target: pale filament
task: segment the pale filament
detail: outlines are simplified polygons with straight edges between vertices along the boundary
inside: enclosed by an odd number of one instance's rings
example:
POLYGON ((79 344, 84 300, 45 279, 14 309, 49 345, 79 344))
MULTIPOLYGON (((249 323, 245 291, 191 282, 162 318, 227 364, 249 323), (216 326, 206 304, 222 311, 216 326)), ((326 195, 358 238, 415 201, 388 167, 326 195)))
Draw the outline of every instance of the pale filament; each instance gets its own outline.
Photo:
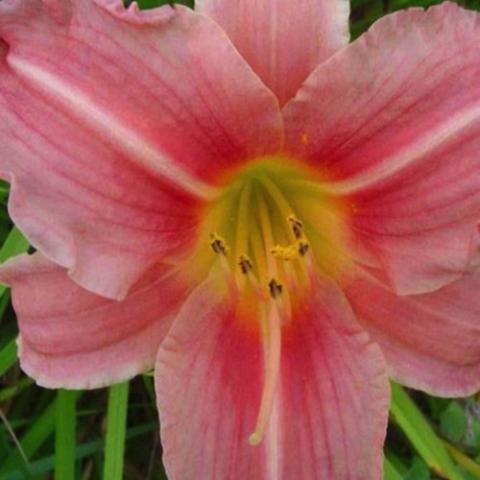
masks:
POLYGON ((280 366, 281 344, 281 322, 278 310, 278 303, 273 299, 269 301, 266 326, 266 341, 264 345, 265 367, 265 378, 260 407, 254 432, 249 437, 249 443, 252 445, 257 445, 262 441, 266 431, 271 414, 278 385, 280 366))

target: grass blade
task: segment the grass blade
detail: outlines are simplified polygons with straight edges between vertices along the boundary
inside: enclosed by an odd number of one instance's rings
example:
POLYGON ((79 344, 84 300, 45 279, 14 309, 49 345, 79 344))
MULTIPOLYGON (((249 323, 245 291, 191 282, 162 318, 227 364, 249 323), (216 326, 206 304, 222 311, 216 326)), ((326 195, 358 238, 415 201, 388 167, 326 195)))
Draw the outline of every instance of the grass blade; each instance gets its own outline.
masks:
POLYGON ((8 369, 14 365, 17 359, 17 349, 16 338, 14 338, 3 347, 0 351, 0 376, 2 376, 8 369))
MULTIPOLYGON (((104 450, 104 443, 103 439, 96 439, 91 441, 77 445, 75 456, 76 460, 81 460, 104 450)), ((34 476, 50 474, 54 466, 55 460, 54 456, 47 456, 30 463, 30 473, 34 476)), ((132 439, 141 436, 158 429, 158 425, 157 422, 150 422, 132 428, 127 431, 126 439, 132 439)), ((25 474, 19 469, 10 471, 6 477, 0 477, 0 480, 25 480, 25 474)), ((160 477, 159 480, 164 477, 160 477)))
MULTIPOLYGON (((29 458, 40 448, 53 432, 55 423, 55 404, 51 403, 45 410, 36 420, 31 426, 29 430, 20 438, 20 443, 26 456, 29 458)), ((6 459, 0 468, 0 478, 11 470, 16 469, 17 465, 24 463, 20 452, 16 451, 11 456, 6 459)))
POLYGON ((463 466, 468 473, 475 478, 480 480, 480 464, 479 464, 470 458, 454 446, 444 441, 445 448, 457 462, 458 464, 463 466))
POLYGON ((398 472, 394 466, 386 456, 384 459, 384 480, 402 480, 402 475, 398 472))
POLYGON ((452 480, 464 480, 455 467, 441 440, 435 433, 423 414, 418 408, 404 389, 399 385, 392 383, 392 395, 391 412, 395 421, 403 431, 423 459, 431 469, 435 471, 443 477, 452 480))
POLYGON ((76 392, 64 390, 59 390, 57 394, 56 405, 56 426, 55 449, 55 480, 71 479, 75 478, 75 472, 76 424, 76 404, 77 396, 76 392))
POLYGON ((111 480, 122 480, 123 476, 123 467, 126 432, 129 382, 119 384, 115 385, 110 388, 108 404, 106 441, 105 450, 104 478, 111 480))

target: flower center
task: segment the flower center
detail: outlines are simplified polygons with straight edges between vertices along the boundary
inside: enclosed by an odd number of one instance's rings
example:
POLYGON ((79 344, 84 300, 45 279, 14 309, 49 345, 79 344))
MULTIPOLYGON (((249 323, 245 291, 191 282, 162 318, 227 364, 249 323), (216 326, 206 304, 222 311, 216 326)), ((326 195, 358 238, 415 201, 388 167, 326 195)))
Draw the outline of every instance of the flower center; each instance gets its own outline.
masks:
POLYGON ((220 196, 205 209, 197 247, 194 255, 196 270, 203 273, 209 271, 216 257, 212 252, 225 259, 220 261, 231 275, 230 283, 241 291, 253 283, 266 297, 272 289, 271 283, 274 279, 283 294, 301 289, 308 286, 307 264, 312 262, 328 275, 336 277, 341 274, 347 261, 345 224, 348 218, 348 208, 328 194, 326 179, 290 158, 277 156, 263 158, 253 162, 243 170, 228 178, 220 196))
POLYGON ((273 406, 279 376, 282 330, 294 327, 296 310, 309 295, 315 270, 319 269, 329 276, 340 276, 348 260, 345 247, 345 226, 348 216, 346 207, 326 193, 326 180, 291 159, 279 156, 259 159, 227 180, 221 195, 206 209, 196 251, 192 257, 196 270, 204 275, 213 268, 218 268, 223 276, 235 308, 234 320, 244 329, 259 332, 262 340, 265 363, 264 387, 256 427, 249 440, 252 445, 260 443, 266 431, 273 406))

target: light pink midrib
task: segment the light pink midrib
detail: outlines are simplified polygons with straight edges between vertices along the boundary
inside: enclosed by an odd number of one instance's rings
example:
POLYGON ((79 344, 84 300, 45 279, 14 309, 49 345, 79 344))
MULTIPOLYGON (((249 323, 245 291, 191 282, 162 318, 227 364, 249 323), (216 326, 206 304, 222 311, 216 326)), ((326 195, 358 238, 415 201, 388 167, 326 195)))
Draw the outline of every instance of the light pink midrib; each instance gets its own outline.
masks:
POLYGON ((413 144, 404 149, 398 153, 383 160, 380 164, 353 178, 347 180, 336 182, 325 187, 328 192, 335 195, 344 195, 353 194, 392 176, 396 173, 406 168, 410 165, 438 147, 445 143, 455 135, 466 129, 475 121, 480 119, 480 102, 470 107, 465 109, 453 116, 413 144))
POLYGON ((216 193, 215 189, 177 166, 167 155, 141 137, 116 118, 95 105, 93 100, 79 90, 65 82, 57 76, 33 63, 12 55, 8 59, 9 65, 15 73, 37 88, 54 101, 65 109, 75 118, 87 124, 91 129, 99 134, 108 138, 134 162, 152 175, 166 180, 185 191, 198 197, 206 199, 214 197, 216 193))

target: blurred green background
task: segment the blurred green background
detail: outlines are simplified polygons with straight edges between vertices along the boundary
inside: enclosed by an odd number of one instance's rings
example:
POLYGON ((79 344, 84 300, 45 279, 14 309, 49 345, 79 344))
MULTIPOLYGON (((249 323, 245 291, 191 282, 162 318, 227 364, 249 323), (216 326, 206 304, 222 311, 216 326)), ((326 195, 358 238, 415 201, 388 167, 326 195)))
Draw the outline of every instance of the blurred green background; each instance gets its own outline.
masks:
MULTIPOLYGON (((10 304, 9 291, 0 286, 0 480, 45 479, 69 480, 105 479, 158 480, 166 478, 162 464, 152 376, 148 373, 129 382, 106 389, 84 392, 53 391, 39 388, 20 371, 16 357, 15 339, 17 332, 15 316, 10 304)), ((450 400, 435 398, 419 392, 408 391, 397 385, 392 385, 393 400, 385 451, 385 480, 419 480, 440 479, 467 480, 480 479, 480 405, 475 398, 450 400)), ((411 6, 428 6, 439 2, 428 0, 419 1, 401 0, 354 0, 352 5, 351 24, 352 37, 356 38, 381 16, 411 6)), ((0 261, 29 249, 28 243, 13 226, 6 211, 8 187, 5 183, 0 186, 0 261)), ((171 2, 156 0, 142 0, 138 2, 142 8, 150 8, 171 2)), ((468 9, 480 9, 480 0, 470 0, 460 3, 468 9)), ((193 1, 185 0, 181 3, 193 7, 193 1)))

